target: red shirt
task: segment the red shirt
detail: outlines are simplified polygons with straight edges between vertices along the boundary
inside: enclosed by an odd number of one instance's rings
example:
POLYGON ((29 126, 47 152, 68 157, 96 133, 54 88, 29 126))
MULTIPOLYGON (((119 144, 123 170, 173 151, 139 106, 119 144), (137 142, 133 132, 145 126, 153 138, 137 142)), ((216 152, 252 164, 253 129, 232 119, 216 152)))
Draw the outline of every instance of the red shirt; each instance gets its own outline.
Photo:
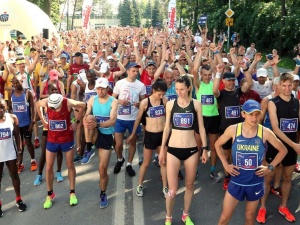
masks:
POLYGON ((71 114, 68 109, 67 102, 67 98, 63 98, 62 105, 62 107, 60 111, 55 111, 47 107, 48 121, 48 134, 47 141, 50 142, 60 144, 73 141, 74 139, 74 134, 72 130, 70 130, 71 122, 70 123, 71 119, 70 116, 71 114))
POLYGON ((240 103, 242 106, 245 102, 246 101, 250 99, 254 100, 260 103, 261 101, 259 94, 255 91, 250 89, 250 91, 246 93, 242 93, 242 95, 240 97, 240 103))
POLYGON ((84 69, 86 72, 89 68, 89 65, 88 64, 84 64, 80 65, 75 63, 76 64, 72 64, 69 68, 70 75, 77 74, 79 74, 82 69, 84 69))
MULTIPOLYGON (((145 68, 140 75, 140 80, 146 87, 146 96, 150 96, 152 92, 152 85, 154 81, 154 76, 149 76, 149 75, 145 68)), ((163 75, 163 74, 161 74, 160 76, 162 79, 163 75)))

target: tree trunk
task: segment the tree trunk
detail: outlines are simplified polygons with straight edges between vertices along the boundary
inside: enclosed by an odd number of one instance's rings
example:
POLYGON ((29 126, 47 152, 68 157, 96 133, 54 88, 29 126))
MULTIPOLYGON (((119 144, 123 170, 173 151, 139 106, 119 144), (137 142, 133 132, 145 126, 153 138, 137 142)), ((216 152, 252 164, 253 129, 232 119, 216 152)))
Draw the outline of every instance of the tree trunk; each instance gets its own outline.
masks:
POLYGON ((181 0, 180 7, 180 13, 179 18, 180 16, 179 23, 179 30, 181 30, 182 16, 183 2, 185 0, 181 0))
POLYGON ((195 0, 195 6, 194 4, 195 9, 194 13, 194 17, 192 29, 194 33, 197 31, 198 27, 198 17, 199 13, 198 8, 199 4, 198 0, 195 0))
POLYGON ((72 31, 74 29, 73 24, 74 26, 74 21, 75 11, 77 3, 77 0, 75 0, 73 12, 72 16, 71 29, 72 31))

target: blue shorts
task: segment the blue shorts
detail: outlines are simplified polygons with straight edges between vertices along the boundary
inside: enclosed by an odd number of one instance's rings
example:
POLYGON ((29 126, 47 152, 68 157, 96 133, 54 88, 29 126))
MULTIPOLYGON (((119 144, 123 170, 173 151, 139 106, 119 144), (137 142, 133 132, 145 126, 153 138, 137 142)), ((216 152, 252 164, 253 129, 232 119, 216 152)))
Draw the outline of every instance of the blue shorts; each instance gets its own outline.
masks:
POLYGON ((263 196, 265 191, 264 188, 264 183, 256 184, 252 186, 243 186, 236 184, 231 181, 230 180, 228 187, 228 192, 235 198, 240 201, 242 201, 246 198, 247 201, 255 201, 261 199, 263 196))
MULTIPOLYGON (((130 134, 131 134, 133 129, 134 123, 136 121, 130 121, 117 119, 115 125, 115 132, 118 133, 125 133, 125 132, 127 128, 130 134)), ((142 131, 141 130, 140 124, 137 129, 136 134, 138 134, 142 131)))
POLYGON ((60 144, 58 143, 54 143, 47 141, 46 148, 49 151, 53 153, 57 153, 60 149, 63 152, 67 152, 73 149, 74 149, 74 140, 72 141, 60 144))

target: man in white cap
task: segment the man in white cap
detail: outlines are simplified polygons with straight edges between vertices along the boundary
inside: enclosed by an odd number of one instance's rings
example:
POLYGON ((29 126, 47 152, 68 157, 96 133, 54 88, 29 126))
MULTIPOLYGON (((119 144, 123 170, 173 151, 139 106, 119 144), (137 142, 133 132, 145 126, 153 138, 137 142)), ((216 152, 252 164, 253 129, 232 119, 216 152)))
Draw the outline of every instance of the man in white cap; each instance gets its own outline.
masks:
POLYGON ((109 178, 108 177, 107 170, 110 158, 111 152, 111 147, 113 144, 113 139, 114 127, 117 117, 117 113, 118 101, 113 97, 108 95, 109 82, 106 78, 101 77, 96 80, 95 88, 97 92, 97 96, 91 97, 87 103, 87 108, 86 113, 84 119, 84 124, 86 141, 88 146, 91 147, 93 140, 96 144, 96 146, 99 150, 99 163, 100 185, 100 208, 104 208, 108 206, 108 203, 106 193, 105 194, 107 187, 109 178))
POLYGON ((76 172, 73 161, 74 153, 74 134, 73 132, 76 128, 77 124, 75 123, 71 124, 71 116, 72 108, 78 109, 81 114, 85 107, 85 103, 65 98, 60 94, 53 94, 49 96, 49 97, 39 101, 36 104, 37 110, 42 122, 44 127, 48 128, 48 133, 46 149, 46 176, 47 190, 48 192, 46 200, 44 204, 44 208, 48 209, 52 207, 52 203, 55 197, 55 193, 53 191, 53 180, 54 176, 53 169, 53 165, 58 151, 60 150, 65 153, 66 163, 68 171, 68 175, 70 184, 70 206, 77 205, 78 201, 75 192, 75 180, 76 172), (48 123, 44 116, 41 112, 43 107, 45 107, 47 112, 48 118, 48 123))

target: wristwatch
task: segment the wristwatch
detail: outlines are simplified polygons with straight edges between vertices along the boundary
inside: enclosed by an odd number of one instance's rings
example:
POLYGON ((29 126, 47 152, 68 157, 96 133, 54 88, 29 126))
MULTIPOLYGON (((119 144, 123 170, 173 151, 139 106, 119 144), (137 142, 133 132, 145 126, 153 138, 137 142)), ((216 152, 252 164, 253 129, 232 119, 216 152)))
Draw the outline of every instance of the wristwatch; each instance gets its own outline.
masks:
POLYGON ((273 167, 270 163, 267 167, 270 171, 274 171, 274 165, 273 167))
POLYGON ((202 150, 209 150, 209 147, 208 146, 204 146, 203 148, 202 146, 202 150))

